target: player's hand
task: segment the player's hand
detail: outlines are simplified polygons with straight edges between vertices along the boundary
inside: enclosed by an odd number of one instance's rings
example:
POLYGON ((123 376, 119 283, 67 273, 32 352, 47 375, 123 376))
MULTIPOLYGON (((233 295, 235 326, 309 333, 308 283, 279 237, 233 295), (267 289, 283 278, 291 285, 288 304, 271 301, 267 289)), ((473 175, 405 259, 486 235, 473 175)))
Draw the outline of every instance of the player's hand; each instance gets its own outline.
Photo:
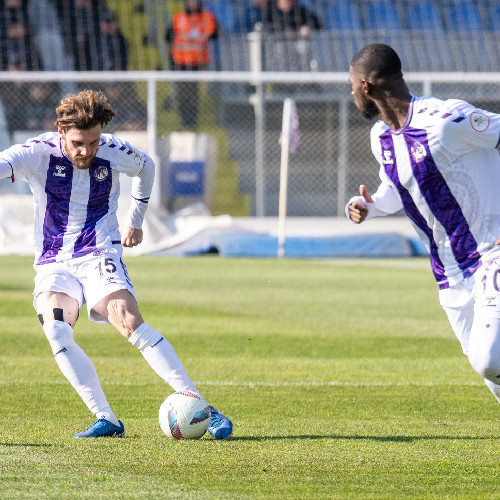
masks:
POLYGON ((135 228, 129 227, 122 233, 121 243, 125 247, 133 247, 138 245, 142 242, 143 238, 143 230, 135 228))
MULTIPOLYGON (((360 224, 366 217, 368 213, 368 209, 366 205, 357 201, 355 201, 348 206, 348 211, 350 219, 355 223, 360 224)), ((360 185, 359 191, 366 203, 373 203, 373 200, 371 196, 368 192, 365 185, 360 185)))
POLYGON ((500 236, 495 243, 495 245, 498 245, 496 246, 500 245, 500 236))

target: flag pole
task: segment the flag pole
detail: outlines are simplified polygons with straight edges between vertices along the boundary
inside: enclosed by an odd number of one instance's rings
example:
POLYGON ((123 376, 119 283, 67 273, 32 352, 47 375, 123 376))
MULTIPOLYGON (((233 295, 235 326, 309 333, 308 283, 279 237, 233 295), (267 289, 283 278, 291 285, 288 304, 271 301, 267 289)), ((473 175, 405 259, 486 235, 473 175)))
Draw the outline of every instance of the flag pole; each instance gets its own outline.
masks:
POLYGON ((284 257, 285 253, 285 227, 287 207, 287 195, 288 173, 289 156, 290 136, 290 128, 292 104, 292 99, 287 98, 284 102, 283 109, 281 143, 280 185, 279 196, 278 235, 278 258, 284 257))

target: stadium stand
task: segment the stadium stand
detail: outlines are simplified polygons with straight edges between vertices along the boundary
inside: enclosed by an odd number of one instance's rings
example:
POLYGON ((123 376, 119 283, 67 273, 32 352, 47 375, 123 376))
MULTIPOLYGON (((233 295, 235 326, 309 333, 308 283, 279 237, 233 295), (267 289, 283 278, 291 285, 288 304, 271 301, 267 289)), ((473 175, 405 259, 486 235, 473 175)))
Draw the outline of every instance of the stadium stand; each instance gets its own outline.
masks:
POLYGON ((365 5, 362 6, 365 14, 364 25, 366 29, 379 29, 383 27, 384 30, 401 30, 402 27, 399 18, 398 12, 394 4, 389 0, 380 0, 376 1, 370 1, 365 5))
POLYGON ((29 19, 33 27, 34 39, 43 67, 44 71, 60 71, 72 69, 66 52, 64 49, 65 44, 63 38, 60 20, 57 15, 54 4, 49 0, 30 1, 27 10, 29 19))
POLYGON ((326 30, 336 31, 339 30, 362 30, 362 25, 357 6, 348 2, 340 1, 335 1, 328 5, 327 4, 323 17, 323 25, 326 30))
POLYGON ((402 7, 406 21, 404 25, 407 29, 415 31, 427 30, 436 30, 442 32, 443 28, 443 24, 438 6, 431 0, 422 0, 424 1, 413 2, 409 4, 403 4, 402 7))
MULTIPOLYGON (((500 32, 500 8, 496 0, 354 0, 347 2, 336 0, 300 0, 300 5, 315 13, 324 26, 318 36, 311 36, 312 51, 319 66, 312 70, 333 71, 346 71, 346 61, 359 44, 381 41, 393 43, 396 49, 410 54, 435 44, 452 51, 444 65, 440 52, 429 51, 426 58, 412 57, 405 60, 409 71, 444 71, 468 69, 495 71, 498 66, 498 56, 483 57, 476 61, 468 49, 469 39, 463 33, 473 33, 476 46, 486 48, 492 44, 491 31, 496 43, 500 32), (472 60, 463 59, 469 51, 472 60), (338 56, 343 51, 347 57, 338 56)), ((28 69, 55 71, 67 69, 84 70, 97 70, 108 67, 102 63, 102 36, 99 27, 100 21, 105 12, 115 11, 118 16, 119 25, 130 47, 131 61, 112 63, 118 69, 157 69, 158 65, 149 64, 147 55, 155 51, 162 54, 163 68, 167 67, 165 47, 161 42, 168 17, 182 7, 182 0, 110 0, 106 2, 94 0, 1 0, 0 5, 0 48, 2 69, 6 69, 9 61, 20 59, 28 69), (141 29, 142 23, 149 26, 155 35, 147 46, 137 43, 136 32, 141 29), (135 67, 138 60, 142 61, 142 67, 135 67)), ((248 67, 248 53, 241 51, 249 48, 248 35, 262 19, 252 0, 205 0, 204 6, 215 13, 220 29, 220 40, 213 48, 216 63, 211 70, 239 71, 248 67)), ((304 67, 291 58, 289 64, 285 59, 262 65, 264 70, 311 70, 308 64, 304 67)), ((282 49, 282 53, 287 54, 293 51, 282 49)))
POLYGON ((43 69, 38 57, 36 44, 34 40, 33 32, 33 28, 30 22, 28 11, 28 0, 3 0, 0 12, 1 55, 2 63, 2 69, 6 69, 8 65, 14 61, 29 70, 34 70, 43 69))
POLYGON ((235 14, 231 3, 226 0, 205 0, 203 4, 206 9, 212 11, 218 21, 219 27, 223 32, 228 33, 233 33, 236 31, 238 24, 237 16, 235 14))
POLYGON ((500 32, 500 5, 493 4, 487 11, 485 18, 487 20, 485 24, 486 29, 500 32))
POLYGON ((459 31, 482 30, 484 29, 478 7, 472 0, 460 0, 458 1, 451 1, 448 7, 444 9, 447 31, 459 31))

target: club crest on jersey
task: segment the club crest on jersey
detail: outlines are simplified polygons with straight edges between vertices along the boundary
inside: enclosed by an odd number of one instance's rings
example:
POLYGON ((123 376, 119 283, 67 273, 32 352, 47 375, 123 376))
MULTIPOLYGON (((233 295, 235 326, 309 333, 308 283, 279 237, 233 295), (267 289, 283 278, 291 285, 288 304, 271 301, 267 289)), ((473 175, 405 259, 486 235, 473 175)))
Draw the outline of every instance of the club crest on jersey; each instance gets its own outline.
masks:
POLYGON ((473 112, 470 117, 471 126, 475 131, 480 132, 487 130, 490 121, 488 117, 481 113, 477 112, 473 112))
POLYGON ((100 182, 105 180, 108 176, 108 168, 105 166, 101 166, 97 167, 94 173, 94 178, 98 181, 100 182))
POLYGON ((424 145, 417 141, 415 141, 411 147, 410 150, 413 157, 417 163, 419 163, 424 160, 427 154, 424 145))
POLYGON ((392 157, 392 151, 390 150, 384 150, 383 153, 383 160, 382 160, 384 164, 394 164, 394 161, 392 157))
POLYGON ((60 177, 65 177, 66 175, 65 171, 66 167, 65 165, 57 165, 55 166, 56 172, 53 173, 53 176, 60 177))

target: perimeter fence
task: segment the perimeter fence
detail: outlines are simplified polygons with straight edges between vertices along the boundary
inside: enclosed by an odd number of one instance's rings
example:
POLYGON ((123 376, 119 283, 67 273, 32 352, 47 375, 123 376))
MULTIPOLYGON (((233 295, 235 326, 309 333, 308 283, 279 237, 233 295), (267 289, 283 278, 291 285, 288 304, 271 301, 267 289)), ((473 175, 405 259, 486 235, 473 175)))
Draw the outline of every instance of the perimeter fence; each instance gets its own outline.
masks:
MULTIPOLYGON (((66 93, 89 87, 105 91, 117 111, 117 116, 106 130, 123 137, 155 158, 158 168, 155 202, 172 211, 202 198, 213 215, 225 213, 236 216, 274 216, 278 214, 280 151, 279 141, 284 98, 293 98, 297 104, 302 144, 298 152, 290 157, 288 195, 288 216, 342 216, 344 204, 363 182, 372 191, 378 186, 378 168, 370 150, 369 131, 372 123, 364 119, 354 107, 346 73, 310 72, 170 72, 166 71, 106 72, 45 72, 0 73, 0 149, 47 130, 54 130, 54 108, 66 93), (179 107, 186 102, 197 109, 195 119, 189 126, 183 125, 179 107), (187 170, 177 179, 172 175, 172 165, 178 161, 202 166, 200 171, 187 170), (172 184, 192 181, 197 174, 203 176, 195 191, 183 190, 172 184), (199 100, 193 104, 195 89, 199 100)), ((500 112, 500 73, 407 73, 405 77, 413 94, 465 99, 484 109, 500 112)), ((0 192, 27 192, 8 180, 1 180, 0 192)))

